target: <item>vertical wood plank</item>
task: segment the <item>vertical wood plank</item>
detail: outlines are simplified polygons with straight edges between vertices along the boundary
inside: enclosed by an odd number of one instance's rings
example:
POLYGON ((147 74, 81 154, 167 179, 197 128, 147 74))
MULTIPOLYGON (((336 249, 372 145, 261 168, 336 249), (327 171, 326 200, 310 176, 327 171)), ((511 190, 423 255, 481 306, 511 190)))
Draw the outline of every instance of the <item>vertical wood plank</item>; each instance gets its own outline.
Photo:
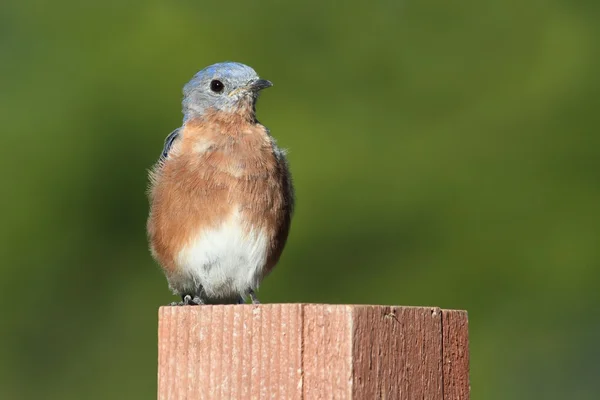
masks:
POLYGON ((355 357, 353 367, 354 383, 353 394, 355 399, 421 399, 442 400, 442 363, 441 314, 439 308, 356 306, 354 320, 354 353, 355 357))
POLYGON ((444 400, 469 400, 470 394, 469 365, 468 328, 468 316, 466 311, 456 310, 442 310, 443 340, 443 357, 444 361, 443 370, 444 392, 444 400))
POLYGON ((351 306, 338 305, 308 304, 304 306, 303 359, 303 399, 307 400, 327 398, 344 399, 351 399, 352 359, 352 310, 351 306))

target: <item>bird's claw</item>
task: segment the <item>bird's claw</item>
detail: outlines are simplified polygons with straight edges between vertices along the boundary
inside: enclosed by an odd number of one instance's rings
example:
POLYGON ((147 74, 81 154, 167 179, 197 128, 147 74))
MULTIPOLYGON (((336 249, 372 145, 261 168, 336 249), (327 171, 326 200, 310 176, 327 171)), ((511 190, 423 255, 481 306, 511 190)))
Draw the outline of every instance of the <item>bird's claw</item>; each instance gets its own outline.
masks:
POLYGON ((183 301, 184 305, 200 305, 204 304, 204 301, 198 296, 197 295, 193 297, 190 295, 186 295, 183 297, 183 301))
POLYGON ((249 293, 250 298, 252 302, 252 304, 261 304, 256 295, 254 291, 252 290, 250 290, 249 293))
POLYGON ((170 303, 170 306, 181 306, 196 305, 200 305, 205 304, 203 300, 198 296, 193 297, 193 299, 191 295, 186 295, 182 296, 182 301, 178 302, 174 302, 170 303))

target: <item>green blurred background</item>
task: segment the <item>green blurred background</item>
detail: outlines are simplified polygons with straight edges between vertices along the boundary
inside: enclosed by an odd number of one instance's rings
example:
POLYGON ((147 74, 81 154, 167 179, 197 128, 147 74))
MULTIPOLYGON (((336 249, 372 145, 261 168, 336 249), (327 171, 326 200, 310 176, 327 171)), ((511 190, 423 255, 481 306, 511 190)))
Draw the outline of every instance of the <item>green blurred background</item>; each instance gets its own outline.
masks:
POLYGON ((157 307, 173 300, 161 273, 148 254, 145 234, 147 170, 159 155, 165 136, 181 124, 181 87, 198 70, 217 61, 243 61, 276 84, 260 100, 257 115, 289 153, 297 191, 297 210, 286 250, 280 264, 259 290, 262 302, 312 302, 429 305, 470 311, 472 399, 600 399, 600 318, 600 144, 599 127, 600 9, 599 1, 348 1, 328 4, 312 0, 299 3, 232 1, 146 1, 60 2, 4 0, 0 5, 0 119, 2 123, 2 221, 0 230, 2 314, 0 334, 0 399, 155 399, 157 307))

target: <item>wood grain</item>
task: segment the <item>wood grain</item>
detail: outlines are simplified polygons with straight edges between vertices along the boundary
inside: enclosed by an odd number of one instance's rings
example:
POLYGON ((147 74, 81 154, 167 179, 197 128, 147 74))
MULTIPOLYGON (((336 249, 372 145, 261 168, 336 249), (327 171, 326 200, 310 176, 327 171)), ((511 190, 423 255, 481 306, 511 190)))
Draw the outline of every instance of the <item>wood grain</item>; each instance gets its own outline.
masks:
POLYGON ((427 307, 305 304, 269 304, 265 305, 227 305, 175 307, 160 307, 159 315, 158 399, 394 399, 469 400, 469 356, 466 312, 427 307))
POLYGON ((442 400, 442 364, 441 313, 439 308, 395 307, 375 307, 355 306, 354 375, 356 380, 353 394, 355 399, 421 399, 442 400))
POLYGON ((442 310, 443 364, 444 400, 468 400, 470 391, 469 367, 468 326, 468 317, 466 311, 456 310, 442 310))

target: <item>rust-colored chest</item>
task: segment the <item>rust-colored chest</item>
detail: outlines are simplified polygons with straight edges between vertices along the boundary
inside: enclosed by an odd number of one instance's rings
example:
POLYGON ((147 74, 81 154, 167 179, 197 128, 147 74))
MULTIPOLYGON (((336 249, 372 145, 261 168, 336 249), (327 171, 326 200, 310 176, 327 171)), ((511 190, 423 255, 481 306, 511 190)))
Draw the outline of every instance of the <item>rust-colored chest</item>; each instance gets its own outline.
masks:
POLYGON ((241 118, 212 116, 202 120, 188 121, 182 130, 180 140, 172 147, 168 159, 156 166, 151 176, 153 184, 150 190, 151 211, 148 223, 148 230, 153 254, 168 273, 177 270, 177 254, 198 232, 216 227, 234 212, 239 212, 246 229, 260 230, 268 236, 266 273, 274 266, 280 255, 288 234, 293 203, 293 196, 290 177, 286 162, 264 127, 241 118))

